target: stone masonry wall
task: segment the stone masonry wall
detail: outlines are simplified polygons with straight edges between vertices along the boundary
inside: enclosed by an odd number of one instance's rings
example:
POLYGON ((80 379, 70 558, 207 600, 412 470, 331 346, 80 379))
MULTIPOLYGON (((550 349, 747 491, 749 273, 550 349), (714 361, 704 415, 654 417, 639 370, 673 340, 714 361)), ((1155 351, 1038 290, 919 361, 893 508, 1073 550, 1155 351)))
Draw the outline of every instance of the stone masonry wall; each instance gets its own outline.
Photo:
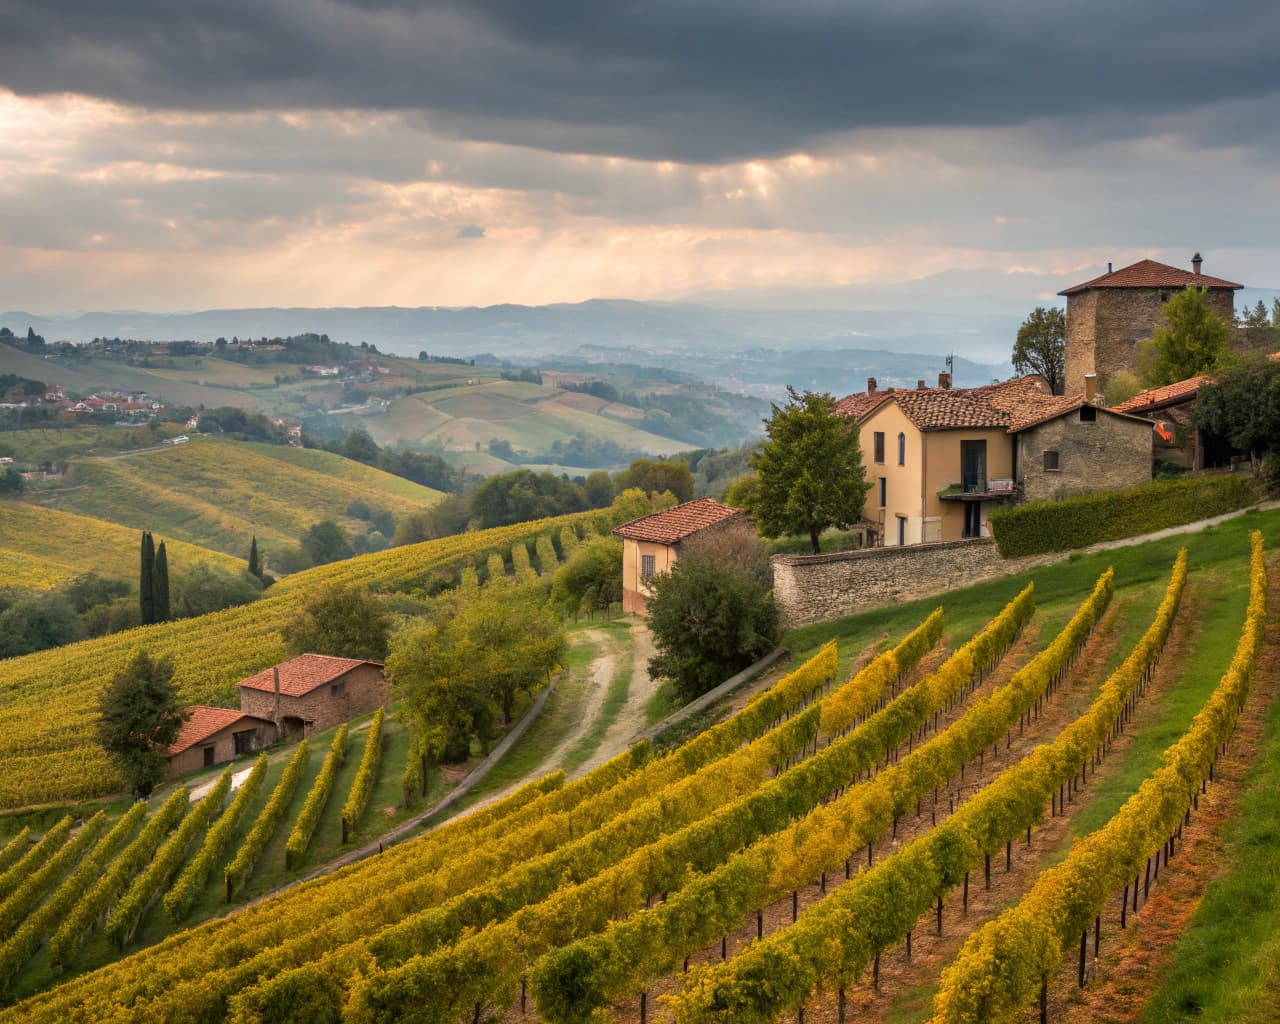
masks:
MULTIPOLYGON (((375 709, 387 701, 387 687, 381 667, 367 665, 357 667, 333 682, 343 682, 343 695, 336 697, 331 694, 332 683, 326 683, 299 698, 282 694, 280 704, 280 718, 295 717, 311 723, 309 733, 322 731, 375 709)), ((275 696, 273 692, 245 688, 240 689, 242 711, 274 721, 275 696)))
POLYGON ((774 597, 785 629, 841 617, 874 607, 917 599, 1056 561, 1057 556, 1002 560, 991 537, 976 539, 878 548, 822 555, 779 555, 773 557, 774 597))
POLYGON ((1094 422, 1082 422, 1078 412, 1071 412, 1018 434, 1018 479, 1024 500, 1033 501, 1101 490, 1120 489, 1148 482, 1151 478, 1153 430, 1150 424, 1099 412, 1094 422), (1056 471, 1044 469, 1044 451, 1058 451, 1060 468, 1056 471))

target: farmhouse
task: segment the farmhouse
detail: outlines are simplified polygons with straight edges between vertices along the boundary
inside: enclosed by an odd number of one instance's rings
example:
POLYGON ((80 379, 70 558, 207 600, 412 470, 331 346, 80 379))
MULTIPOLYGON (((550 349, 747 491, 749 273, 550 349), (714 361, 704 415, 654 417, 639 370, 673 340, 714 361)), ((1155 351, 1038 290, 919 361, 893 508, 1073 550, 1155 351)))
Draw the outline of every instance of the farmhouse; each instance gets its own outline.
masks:
POLYGON ((276 739, 276 725, 270 720, 238 710, 196 705, 186 709, 187 718, 177 738, 167 751, 167 777, 173 778, 191 771, 231 761, 235 758, 262 750, 269 746, 276 739))
POLYGON ((649 588, 648 581, 658 574, 669 571, 679 557, 681 545, 696 534, 734 521, 743 515, 741 511, 711 498, 701 498, 627 522, 614 529, 612 533, 623 540, 623 608, 625 612, 644 614, 649 588))
POLYGON ((1200 389, 1214 380, 1209 376, 1197 376, 1163 386, 1142 391, 1132 398, 1113 407, 1113 411, 1140 416, 1154 422, 1153 441, 1153 458, 1173 463, 1188 469, 1219 468, 1229 466, 1238 453, 1227 439, 1198 428, 1194 420, 1194 411, 1200 389))
POLYGON ((1108 273, 1060 291, 1067 298, 1065 379, 1078 382, 1088 374, 1096 374, 1101 390, 1116 373, 1135 370, 1138 343, 1149 338, 1164 322, 1162 307, 1174 293, 1189 287, 1205 288, 1209 305, 1230 324, 1234 319, 1234 292, 1244 285, 1203 274, 1201 254, 1194 254, 1189 271, 1147 259, 1114 271, 1108 265, 1108 273))
POLYGON ((950 374, 942 373, 936 388, 878 391, 875 378, 868 379, 868 390, 837 402, 836 413, 858 419, 864 464, 870 485, 862 517, 873 526, 871 544, 898 545, 959 540, 989 535, 987 519, 992 504, 1134 485, 1151 479, 1151 423, 1134 416, 1099 407, 1090 380, 1085 393, 1074 397, 1053 396, 1043 378, 1033 375, 972 389, 951 388, 950 374))
POLYGON ((241 712, 262 718, 274 724, 280 739, 295 740, 342 723, 385 704, 388 695, 381 663, 314 654, 303 654, 239 682, 241 712))

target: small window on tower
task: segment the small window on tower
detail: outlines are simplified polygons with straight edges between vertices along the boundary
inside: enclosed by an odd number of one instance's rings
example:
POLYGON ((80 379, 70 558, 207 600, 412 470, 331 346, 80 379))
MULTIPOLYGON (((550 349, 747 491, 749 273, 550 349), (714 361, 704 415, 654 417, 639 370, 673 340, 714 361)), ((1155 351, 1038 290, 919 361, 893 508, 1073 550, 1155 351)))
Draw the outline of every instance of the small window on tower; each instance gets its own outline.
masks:
POLYGON ((1055 450, 1047 450, 1043 452, 1044 471, 1057 471, 1060 469, 1059 462, 1059 452, 1055 450))

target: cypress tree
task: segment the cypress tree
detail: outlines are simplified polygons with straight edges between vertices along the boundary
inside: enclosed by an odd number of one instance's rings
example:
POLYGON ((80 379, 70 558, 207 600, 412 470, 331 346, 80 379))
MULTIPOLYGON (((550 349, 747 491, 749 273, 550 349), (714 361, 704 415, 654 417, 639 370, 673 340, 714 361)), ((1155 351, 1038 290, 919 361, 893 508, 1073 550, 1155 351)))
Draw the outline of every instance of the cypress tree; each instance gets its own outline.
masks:
POLYGON ((144 531, 142 535, 140 575, 139 579, 141 623, 145 625, 155 622, 154 583, 154 568, 155 554, 152 536, 149 532, 144 531))
POLYGON ((248 561, 248 572, 255 577, 261 579, 262 574, 261 569, 258 550, 256 542, 256 534, 252 538, 248 561))
POLYGON ((156 552, 154 564, 153 591, 154 622, 167 622, 170 618, 170 602, 166 547, 162 539, 156 552))

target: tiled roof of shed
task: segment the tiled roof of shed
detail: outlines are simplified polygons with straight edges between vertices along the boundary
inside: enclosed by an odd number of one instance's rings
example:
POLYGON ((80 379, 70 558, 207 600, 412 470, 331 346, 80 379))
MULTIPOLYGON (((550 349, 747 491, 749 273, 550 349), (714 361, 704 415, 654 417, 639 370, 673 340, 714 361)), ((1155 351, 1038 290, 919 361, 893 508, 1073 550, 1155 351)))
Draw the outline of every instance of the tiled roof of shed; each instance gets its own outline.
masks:
POLYGON ((1212 378, 1206 375, 1200 375, 1157 388, 1142 391, 1130 399, 1113 407, 1113 411, 1119 412, 1132 413, 1154 410, 1194 399, 1202 386, 1212 382, 1212 378))
POLYGON ((650 514, 620 525, 611 532, 615 535, 627 539, 662 544, 674 544, 705 528, 742 514, 740 510, 724 504, 712 498, 703 498, 693 500, 659 512, 650 514))
POLYGON ((1213 288, 1242 289, 1243 285, 1207 275, 1194 273, 1149 259, 1145 259, 1061 291, 1057 294, 1066 296, 1093 288, 1154 288, 1167 287, 1174 288, 1190 286, 1213 288))
MULTIPOLYGON (((356 668, 365 665, 373 665, 380 668, 380 663, 308 653, 300 655, 277 666, 280 674, 280 687, 282 695, 296 697, 305 695, 320 686, 335 680, 356 668)), ((267 692, 274 692, 273 668, 268 668, 239 682, 238 686, 267 692)))
POLYGON ((195 705, 186 709, 188 717, 175 741, 168 749, 167 753, 171 758, 243 719, 250 719, 254 722, 267 721, 239 710, 199 705, 195 705))

